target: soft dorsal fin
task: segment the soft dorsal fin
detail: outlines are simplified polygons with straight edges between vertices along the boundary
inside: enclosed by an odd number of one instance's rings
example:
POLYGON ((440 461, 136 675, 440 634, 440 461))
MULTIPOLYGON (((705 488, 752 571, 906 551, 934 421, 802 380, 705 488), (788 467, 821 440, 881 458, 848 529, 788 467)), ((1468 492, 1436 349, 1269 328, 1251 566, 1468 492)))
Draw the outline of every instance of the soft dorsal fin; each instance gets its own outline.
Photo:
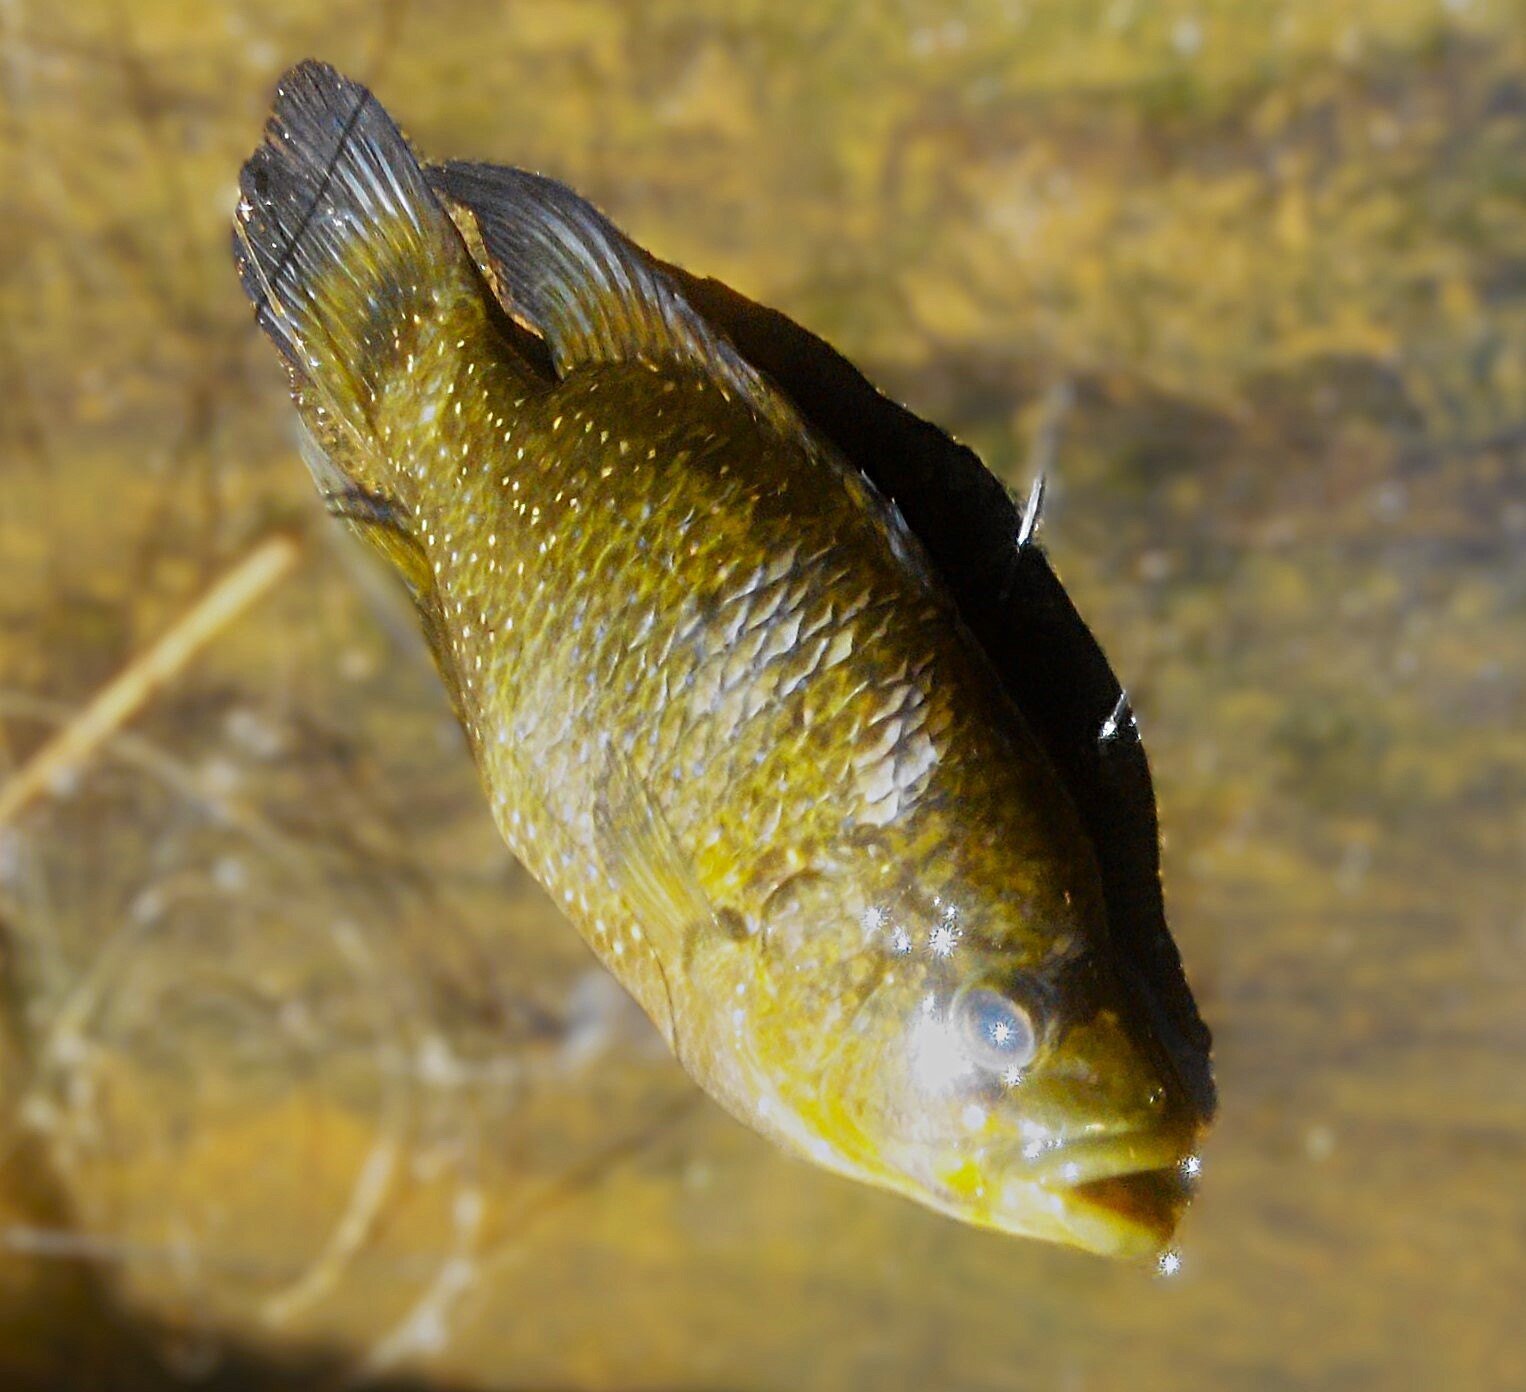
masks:
POLYGON ((790 414, 786 402, 690 304, 664 269, 581 196, 557 181, 516 168, 481 163, 453 162, 428 169, 434 189, 471 213, 506 309, 543 335, 559 376, 581 364, 636 361, 682 363, 699 369, 762 416, 777 421, 790 414))

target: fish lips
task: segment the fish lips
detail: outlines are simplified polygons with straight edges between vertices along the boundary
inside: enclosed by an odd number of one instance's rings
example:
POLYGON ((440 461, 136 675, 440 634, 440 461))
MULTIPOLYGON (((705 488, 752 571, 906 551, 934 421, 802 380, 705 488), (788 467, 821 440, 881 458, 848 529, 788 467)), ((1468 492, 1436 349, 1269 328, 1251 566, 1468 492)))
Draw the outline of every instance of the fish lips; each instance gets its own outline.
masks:
POLYGON ((1060 1144, 1032 1154, 1031 1149, 1017 1153, 1007 1167, 993 1218, 995 1225, 1070 1244, 1099 1254, 1128 1259, 1153 1259, 1166 1248, 1194 1190, 1196 1129, 1150 1128, 1060 1144))

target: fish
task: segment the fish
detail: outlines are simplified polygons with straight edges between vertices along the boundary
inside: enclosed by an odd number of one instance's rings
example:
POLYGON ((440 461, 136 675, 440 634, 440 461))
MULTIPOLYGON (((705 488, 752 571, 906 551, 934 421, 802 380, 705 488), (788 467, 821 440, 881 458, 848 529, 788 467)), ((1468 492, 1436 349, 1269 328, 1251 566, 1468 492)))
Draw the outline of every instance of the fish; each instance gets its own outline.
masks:
POLYGON ((1013 504, 975 457, 877 395, 848 363, 784 317, 650 255, 565 184, 519 168, 467 163, 425 166, 369 89, 311 60, 281 78, 262 142, 241 169, 232 247, 243 287, 287 370, 307 466, 325 503, 394 568, 409 591, 505 842, 644 1010, 693 1080, 739 1120, 792 1154, 976 1226, 1132 1260, 1161 1257, 1193 1193, 1200 1141, 1214 1108, 1208 1041, 1160 909, 1154 794, 1121 688, 1033 542, 1031 522, 976 549, 965 544, 1013 504), (1077 715, 1102 698, 1109 708, 1079 737, 1077 715))

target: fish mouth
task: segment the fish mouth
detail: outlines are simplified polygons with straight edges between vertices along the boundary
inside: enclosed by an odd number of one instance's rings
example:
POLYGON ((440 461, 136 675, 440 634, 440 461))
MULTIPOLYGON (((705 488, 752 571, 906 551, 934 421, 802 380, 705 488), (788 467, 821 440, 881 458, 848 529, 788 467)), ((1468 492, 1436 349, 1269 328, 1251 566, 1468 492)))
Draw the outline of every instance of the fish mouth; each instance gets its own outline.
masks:
POLYGON ((1172 1131, 1139 1131, 1060 1145, 1026 1161, 1004 1183, 1000 1210, 1011 1216, 1012 1228, 1104 1255, 1126 1259, 1150 1259, 1163 1253, 1193 1193, 1195 1135, 1172 1131))

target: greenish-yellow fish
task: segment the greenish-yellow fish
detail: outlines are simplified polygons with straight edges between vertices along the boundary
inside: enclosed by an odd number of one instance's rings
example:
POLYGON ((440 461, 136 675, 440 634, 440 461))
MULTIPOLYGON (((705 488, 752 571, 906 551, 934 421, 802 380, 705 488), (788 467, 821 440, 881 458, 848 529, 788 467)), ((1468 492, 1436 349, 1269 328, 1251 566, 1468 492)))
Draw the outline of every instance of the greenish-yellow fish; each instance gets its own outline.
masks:
POLYGON ((288 367, 315 477, 328 502, 397 566, 411 590, 506 841, 654 1020, 691 1075, 736 1116, 794 1153, 976 1224, 1129 1257, 1160 1252, 1182 1212, 1202 1117, 1152 1043, 1109 935, 1095 854, 1062 783, 966 626, 926 551, 895 510, 685 298, 678 281, 563 185, 518 170, 454 165, 427 175, 372 94, 321 64, 304 63, 282 79, 264 142, 243 168, 235 243, 244 285, 288 367))

